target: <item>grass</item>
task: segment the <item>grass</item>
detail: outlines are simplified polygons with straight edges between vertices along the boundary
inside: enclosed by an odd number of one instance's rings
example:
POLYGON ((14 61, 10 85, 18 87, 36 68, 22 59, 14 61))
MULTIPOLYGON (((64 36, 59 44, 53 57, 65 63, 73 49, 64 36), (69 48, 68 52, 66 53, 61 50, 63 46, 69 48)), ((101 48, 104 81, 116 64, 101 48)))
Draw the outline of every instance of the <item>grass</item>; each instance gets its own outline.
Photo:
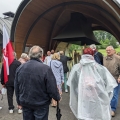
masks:
MULTIPOLYGON (((104 56, 108 55, 106 53, 106 50, 104 49, 100 49, 97 51, 101 52, 104 56)), ((117 54, 119 51, 120 53, 120 47, 115 49, 117 54)))

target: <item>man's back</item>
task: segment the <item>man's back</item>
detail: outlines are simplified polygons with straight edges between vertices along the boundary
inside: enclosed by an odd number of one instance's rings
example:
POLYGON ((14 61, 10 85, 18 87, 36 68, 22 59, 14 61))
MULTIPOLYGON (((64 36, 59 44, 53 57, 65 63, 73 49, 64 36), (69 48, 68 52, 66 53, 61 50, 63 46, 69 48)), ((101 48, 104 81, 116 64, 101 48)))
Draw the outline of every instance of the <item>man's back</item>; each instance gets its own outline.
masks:
POLYGON ((18 106, 20 109, 22 106, 23 112, 23 119, 26 120, 48 120, 49 106, 50 103, 52 98, 58 101, 60 100, 60 96, 58 92, 56 81, 51 69, 50 68, 50 67, 46 65, 41 61, 43 56, 43 49, 40 47, 35 45, 30 49, 29 54, 30 60, 19 67, 16 72, 15 83, 15 92, 17 100, 18 106))
POLYGON ((48 66, 43 64, 42 62, 35 60, 31 60, 29 61, 20 67, 17 71, 17 78, 15 82, 16 85, 19 84, 19 88, 16 89, 19 89, 19 100, 16 100, 19 102, 20 100, 21 105, 24 106, 38 107, 42 105, 49 104, 50 104, 51 98, 53 98, 57 100, 59 100, 59 96, 57 96, 56 85, 56 81, 54 76, 51 70, 48 66))
MULTIPOLYGON (((14 60, 9 67, 9 71, 8 82, 7 81, 6 86, 14 86, 14 81, 16 69, 21 65, 21 63, 15 59, 14 60)), ((2 65, 1 76, 1 84, 5 84, 4 81, 4 72, 3 67, 2 65)))
POLYGON ((61 55, 60 57, 60 61, 61 61, 63 65, 64 73, 67 73, 69 70, 67 66, 67 61, 72 60, 72 58, 70 57, 64 56, 66 55, 61 55))
POLYGON ((100 64, 103 65, 103 55, 99 52, 95 52, 94 57, 95 61, 100 64))

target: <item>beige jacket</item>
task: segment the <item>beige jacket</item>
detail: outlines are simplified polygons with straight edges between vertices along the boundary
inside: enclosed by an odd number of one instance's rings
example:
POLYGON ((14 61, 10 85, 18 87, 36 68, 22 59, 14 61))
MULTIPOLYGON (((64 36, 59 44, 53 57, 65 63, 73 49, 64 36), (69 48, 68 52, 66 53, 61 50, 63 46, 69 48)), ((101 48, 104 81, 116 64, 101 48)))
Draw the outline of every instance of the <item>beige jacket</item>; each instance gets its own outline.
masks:
POLYGON ((104 66, 106 67, 116 80, 117 80, 120 74, 120 57, 118 55, 114 55, 111 57, 107 57, 109 56, 104 57, 103 62, 104 66))

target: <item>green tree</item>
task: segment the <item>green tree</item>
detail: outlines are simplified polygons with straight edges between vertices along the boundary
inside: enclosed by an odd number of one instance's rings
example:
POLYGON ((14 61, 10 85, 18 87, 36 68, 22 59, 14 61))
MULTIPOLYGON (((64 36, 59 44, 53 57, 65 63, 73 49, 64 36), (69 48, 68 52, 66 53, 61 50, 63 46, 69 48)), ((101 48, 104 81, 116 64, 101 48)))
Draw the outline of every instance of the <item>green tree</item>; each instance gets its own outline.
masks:
POLYGON ((73 50, 75 50, 81 49, 81 46, 79 45, 72 44, 69 48, 69 49, 72 53, 73 50))
POLYGON ((118 46, 117 41, 115 37, 109 33, 105 31, 99 31, 101 30, 97 31, 94 31, 94 34, 97 39, 101 44, 101 45, 97 47, 100 48, 104 49, 108 46, 111 45, 115 48, 119 47, 118 46))

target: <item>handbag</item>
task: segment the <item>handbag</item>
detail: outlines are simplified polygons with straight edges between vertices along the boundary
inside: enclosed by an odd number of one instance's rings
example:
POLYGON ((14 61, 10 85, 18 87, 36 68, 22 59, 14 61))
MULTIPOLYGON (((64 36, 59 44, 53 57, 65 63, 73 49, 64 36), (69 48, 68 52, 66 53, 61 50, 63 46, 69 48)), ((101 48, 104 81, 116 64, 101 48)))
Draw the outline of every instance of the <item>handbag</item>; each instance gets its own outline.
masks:
POLYGON ((5 95, 7 90, 5 89, 7 88, 2 88, 1 90, 1 94, 4 95, 5 95))
POLYGON ((7 88, 2 88, 0 91, 0 93, 2 96, 1 100, 3 100, 3 95, 5 95, 7 90, 5 89, 7 88))

